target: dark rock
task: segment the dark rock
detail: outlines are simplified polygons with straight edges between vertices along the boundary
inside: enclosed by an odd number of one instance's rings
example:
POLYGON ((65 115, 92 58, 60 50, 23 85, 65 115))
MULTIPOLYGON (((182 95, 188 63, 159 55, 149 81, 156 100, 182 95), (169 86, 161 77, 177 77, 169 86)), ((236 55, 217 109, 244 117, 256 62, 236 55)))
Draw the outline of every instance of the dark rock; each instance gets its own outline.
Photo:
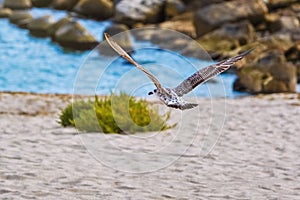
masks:
POLYGON ((172 18, 179 15, 180 14, 184 12, 186 8, 185 7, 184 3, 180 0, 166 0, 165 7, 165 17, 168 19, 172 18))
POLYGON ((266 27, 267 31, 270 31, 268 32, 272 33, 276 32, 282 29, 282 24, 280 18, 281 17, 277 14, 273 13, 271 14, 267 14, 265 18, 266 27))
POLYGON ((29 19, 25 19, 18 22, 20 23, 16 24, 18 27, 23 29, 27 29, 27 25, 31 22, 33 18, 32 19, 28 18, 29 19))
POLYGON ((264 18, 265 15, 268 11, 267 7, 262 0, 240 0, 238 1, 230 1, 222 3, 217 4, 213 4, 205 7, 198 10, 195 15, 194 22, 196 28, 197 36, 202 36, 207 33, 215 29, 228 22, 234 22, 246 19, 250 20, 254 24, 261 22, 264 18))
POLYGON ((186 5, 188 11, 194 11, 200 9, 198 8, 202 8, 211 4, 221 3, 225 1, 223 0, 183 0, 183 1, 186 5))
POLYGON ((110 18, 113 14, 113 5, 111 1, 109 0, 81 0, 74 8, 73 10, 78 13, 83 15, 86 16, 99 19, 105 19, 110 18))
POLYGON ((66 18, 63 18, 56 22, 50 27, 48 28, 47 33, 52 39, 54 36, 56 31, 62 26, 71 22, 71 19, 68 17, 64 17, 66 18))
POLYGON ((298 0, 270 0, 266 1, 266 3, 269 9, 271 10, 281 8, 287 7, 295 3, 300 1, 298 0))
POLYGON ((193 23, 194 13, 192 12, 188 12, 177 16, 168 21, 163 22, 159 24, 159 27, 173 30, 183 33, 190 36, 190 37, 195 38, 196 36, 196 32, 195 27, 193 23))
MULTIPOLYGON (((220 28, 213 31, 205 35, 197 40, 201 46, 213 55, 217 55, 218 55, 219 59, 226 57, 230 57, 235 55, 234 49, 247 44, 256 40, 256 35, 255 30, 251 23, 247 21, 243 21, 238 23, 229 23, 224 25, 220 28)), ((216 57, 217 56, 213 56, 215 60, 216 57)))
POLYGON ((48 30, 54 23, 54 19, 50 16, 47 15, 47 16, 40 17, 36 19, 34 19, 30 22, 28 23, 27 27, 32 35, 39 37, 45 37, 49 36, 48 30))
POLYGON ((287 60, 291 62, 295 65, 297 73, 297 79, 299 84, 300 80, 300 42, 299 42, 293 46, 285 52, 285 56, 287 60))
POLYGON ((240 79, 238 78, 234 81, 233 86, 233 90, 236 91, 243 92, 247 92, 247 88, 241 84, 240 79))
POLYGON ((236 83, 235 89, 239 88, 246 88, 247 92, 260 93, 288 92, 295 92, 297 84, 296 71, 295 66, 286 61, 283 50, 276 49, 271 49, 273 50, 268 50, 259 54, 252 52, 252 54, 255 54, 257 58, 253 62, 244 64, 246 65, 239 70, 238 71, 238 83, 236 83))
POLYGON ((266 15, 265 18, 266 30, 263 31, 267 31, 271 33, 279 32, 288 32, 296 30, 300 28, 300 21, 299 23, 300 15, 300 8, 299 6, 299 11, 295 10, 295 12, 293 9, 289 8, 277 10, 276 11, 266 15))
POLYGON ((33 6, 36 7, 47 7, 51 5, 49 4, 51 4, 53 0, 31 0, 33 6))
POLYGON ((77 50, 85 50, 92 49, 98 45, 98 41, 83 27, 77 22, 72 22, 72 21, 67 23, 60 26, 56 31, 53 37, 52 38, 55 42, 59 43, 63 47, 72 49, 77 50))
POLYGON ((74 7, 80 0, 53 0, 51 4, 52 7, 59 10, 72 10, 74 7))
POLYGON ((31 0, 5 0, 3 6, 4 4, 4 7, 17 10, 20 9, 28 9, 32 7, 31 0))
POLYGON ((130 25, 128 26, 133 26, 134 24, 139 22, 144 23, 157 23, 163 21, 165 17, 164 14, 164 6, 165 2, 162 0, 147 0, 149 1, 141 0, 121 0, 115 7, 115 20, 123 24, 130 25))
MULTIPOLYGON (((133 52, 133 45, 131 40, 131 36, 129 30, 127 26, 122 24, 112 24, 112 25, 106 28, 104 32, 104 33, 108 33, 109 35, 114 36, 114 40, 127 52, 133 52)), ((116 55, 116 52, 110 47, 108 43, 104 42, 106 43, 102 43, 98 49, 101 54, 109 56, 116 55)), ((104 35, 103 38, 104 40, 104 35)))
POLYGON ((113 4, 116 5, 121 1, 123 0, 113 0, 113 4))
POLYGON ((33 18, 31 14, 25 11, 15 11, 10 15, 9 20, 10 22, 17 25, 22 28, 25 28, 26 26, 33 18))
POLYGON ((294 41, 300 41, 300 20, 299 22, 300 14, 300 7, 299 9, 299 13, 297 13, 296 9, 295 11, 289 8, 285 8, 287 9, 282 9, 278 10, 275 12, 266 16, 266 30, 264 31, 277 35, 281 35, 281 37, 289 37, 294 41), (272 19, 270 21, 270 18, 274 18, 272 19))
POLYGON ((292 62, 294 63, 298 61, 300 61, 300 42, 298 42, 298 43, 294 45, 285 52, 285 56, 287 60, 292 62))
POLYGON ((12 10, 8 8, 0 8, 0 18, 7 18, 12 14, 12 10))
MULTIPOLYGON (((129 31, 129 29, 126 25, 122 24, 113 24, 109 26, 105 29, 104 33, 105 32, 111 35, 115 35, 126 31, 129 31)), ((131 35, 129 35, 126 36, 128 40, 129 37, 127 37, 131 35)))
POLYGON ((300 83, 300 61, 298 60, 295 64, 296 69, 297 73, 297 82, 300 83))

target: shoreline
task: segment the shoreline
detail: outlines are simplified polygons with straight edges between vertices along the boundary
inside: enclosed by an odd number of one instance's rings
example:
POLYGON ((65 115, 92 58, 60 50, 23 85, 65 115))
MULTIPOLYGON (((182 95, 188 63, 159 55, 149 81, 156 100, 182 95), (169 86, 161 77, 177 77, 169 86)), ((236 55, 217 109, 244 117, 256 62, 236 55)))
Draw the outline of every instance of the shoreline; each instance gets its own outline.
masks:
MULTIPOLYGON (((0 94, 22 95, 34 95, 48 97, 54 96, 61 97, 72 98, 73 96, 84 97, 95 97, 91 95, 72 94, 64 93, 43 93, 33 92, 15 91, 0 91, 0 94)), ((232 98, 226 97, 216 97, 213 99, 220 99, 218 98, 224 99, 222 98, 231 99, 237 99, 251 97, 266 96, 270 96, 275 95, 273 96, 280 95, 278 96, 285 95, 295 95, 300 94, 300 92, 283 92, 281 93, 256 93, 258 94, 252 93, 248 93, 248 95, 242 96, 237 96, 232 98)), ((208 97, 204 97, 198 96, 194 98, 205 99, 211 99, 208 97)), ((102 96, 110 96, 108 95, 99 95, 102 96)))
MULTIPOLYGON (((94 98, 94 96, 84 95, 65 94, 55 93, 46 93, 24 92, 18 92, 0 91, 0 114, 13 113, 35 113, 35 115, 39 115, 39 113, 47 114, 48 111, 49 114, 57 112, 57 110, 61 110, 74 100, 80 99, 85 99, 94 98), (51 109, 46 112, 46 105, 50 105, 51 109), (29 107, 26 110, 25 107, 29 107)), ((224 101, 225 104, 228 101, 237 101, 245 99, 275 99, 279 100, 290 99, 300 99, 300 93, 274 93, 272 94, 250 94, 246 96, 238 96, 233 98, 221 97, 212 98, 204 97, 192 97, 189 99, 201 102, 202 101, 211 101, 212 99, 216 101, 224 101)), ((146 99, 150 103, 160 103, 160 101, 154 97, 144 98, 146 97, 136 97, 139 98, 146 99)), ((98 97, 105 97, 110 95, 98 95, 98 97)))

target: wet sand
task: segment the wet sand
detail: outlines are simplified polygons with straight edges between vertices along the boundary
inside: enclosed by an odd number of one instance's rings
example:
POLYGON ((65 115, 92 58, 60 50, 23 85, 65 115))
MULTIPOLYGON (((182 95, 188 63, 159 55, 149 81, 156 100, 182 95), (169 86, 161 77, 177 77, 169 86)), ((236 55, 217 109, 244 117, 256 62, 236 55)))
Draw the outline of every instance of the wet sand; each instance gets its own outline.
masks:
MULTIPOLYGON (((69 96, 57 95, 40 95, 16 93, 0 93, 0 199, 132 199, 298 199, 300 192, 300 102, 298 94, 278 94, 231 99, 226 99, 226 117, 222 133, 212 151, 206 156, 201 155, 201 146, 196 142, 192 143, 186 152, 181 155, 171 154, 176 160, 158 170, 146 173, 129 173, 119 165, 121 170, 114 169, 98 161, 88 147, 83 145, 84 138, 73 128, 63 128, 57 123, 60 109, 67 105, 71 100, 69 96)), ((130 143, 137 140, 128 136, 110 135, 105 139, 118 142, 120 146, 125 145, 128 151, 145 150, 142 143, 130 143)), ((167 141, 173 131, 169 129, 168 134, 158 134, 151 138, 141 137, 143 141, 150 141, 157 146, 159 141, 167 141)), ((126 165, 124 158, 117 154, 113 154, 110 161, 126 165)), ((200 99, 203 110, 209 110, 210 100, 206 99, 200 99)), ((200 119, 200 127, 207 125, 205 114, 200 119)), ((161 162, 162 156, 150 158, 152 163, 161 162)), ((186 131, 194 132, 195 127, 191 124, 186 131)), ((196 119, 194 115, 189 115, 192 123, 196 119)), ((178 140, 178 147, 181 140, 178 140)))

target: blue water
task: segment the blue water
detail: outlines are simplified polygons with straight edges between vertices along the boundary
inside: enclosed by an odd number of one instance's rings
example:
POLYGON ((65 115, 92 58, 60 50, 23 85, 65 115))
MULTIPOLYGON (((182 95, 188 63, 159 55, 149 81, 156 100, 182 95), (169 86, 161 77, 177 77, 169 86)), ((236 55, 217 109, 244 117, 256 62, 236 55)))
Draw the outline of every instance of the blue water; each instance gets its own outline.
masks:
MULTIPOLYGON (((0 51, 0 91, 16 91, 42 93, 85 93, 84 88, 94 88, 94 92, 98 94, 108 94, 116 89, 129 91, 138 96, 143 96, 154 87, 143 74, 120 58, 115 60, 107 59, 95 51, 75 52, 65 51, 58 45, 54 43, 48 38, 37 38, 30 35, 28 30, 20 29, 9 23, 7 19, 0 19, 0 42, 1 46, 0 51), (74 85, 78 85, 77 75, 82 73, 82 69, 87 69, 80 83, 80 87, 74 89, 74 85), (95 78, 97 78, 97 83, 95 86, 95 78), (145 79, 147 83, 142 84, 145 79), (139 83, 144 86, 139 87, 139 83), (104 66, 108 66, 104 70, 104 66), (91 87, 89 83, 93 84, 91 87)), ((204 66, 211 64, 210 62, 206 62, 191 58, 178 59, 178 55, 171 52, 156 49, 154 45, 148 44, 152 49, 142 49, 133 54, 134 58, 151 70, 161 80, 163 84, 169 84, 169 86, 175 86, 183 79, 176 75, 186 77, 195 71, 195 67, 181 67, 191 65, 204 66), (157 70, 158 60, 161 67, 157 70), (172 69, 164 67, 172 65, 172 69)), ((195 95, 206 97, 212 96, 212 92, 217 96, 235 97, 248 94, 232 91, 232 85, 236 75, 230 74, 223 74, 217 79, 217 83, 208 83, 195 89, 195 95)), ((104 29, 111 23, 109 22, 102 22, 80 19, 80 23, 101 42, 104 29)), ((65 12, 46 9, 33 9, 31 12, 35 17, 50 14, 57 20, 65 16, 65 12)), ((136 47, 143 44, 135 42, 136 47)))

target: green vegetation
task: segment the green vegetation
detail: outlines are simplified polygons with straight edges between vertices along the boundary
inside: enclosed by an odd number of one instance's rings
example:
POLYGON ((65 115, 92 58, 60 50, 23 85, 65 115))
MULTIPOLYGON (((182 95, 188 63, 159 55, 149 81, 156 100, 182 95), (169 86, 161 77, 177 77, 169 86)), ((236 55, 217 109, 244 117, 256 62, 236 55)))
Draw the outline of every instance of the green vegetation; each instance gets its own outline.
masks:
POLYGON ((177 124, 170 125, 166 124, 169 119, 171 113, 170 111, 163 115, 160 114, 158 108, 150 106, 145 100, 139 100, 126 94, 122 93, 119 95, 112 94, 108 97, 102 98, 95 97, 95 101, 76 101, 72 104, 69 104, 66 108, 62 110, 60 117, 60 124, 63 126, 73 126, 82 131, 91 132, 118 133, 128 133, 143 132, 160 131, 172 128, 177 124))

